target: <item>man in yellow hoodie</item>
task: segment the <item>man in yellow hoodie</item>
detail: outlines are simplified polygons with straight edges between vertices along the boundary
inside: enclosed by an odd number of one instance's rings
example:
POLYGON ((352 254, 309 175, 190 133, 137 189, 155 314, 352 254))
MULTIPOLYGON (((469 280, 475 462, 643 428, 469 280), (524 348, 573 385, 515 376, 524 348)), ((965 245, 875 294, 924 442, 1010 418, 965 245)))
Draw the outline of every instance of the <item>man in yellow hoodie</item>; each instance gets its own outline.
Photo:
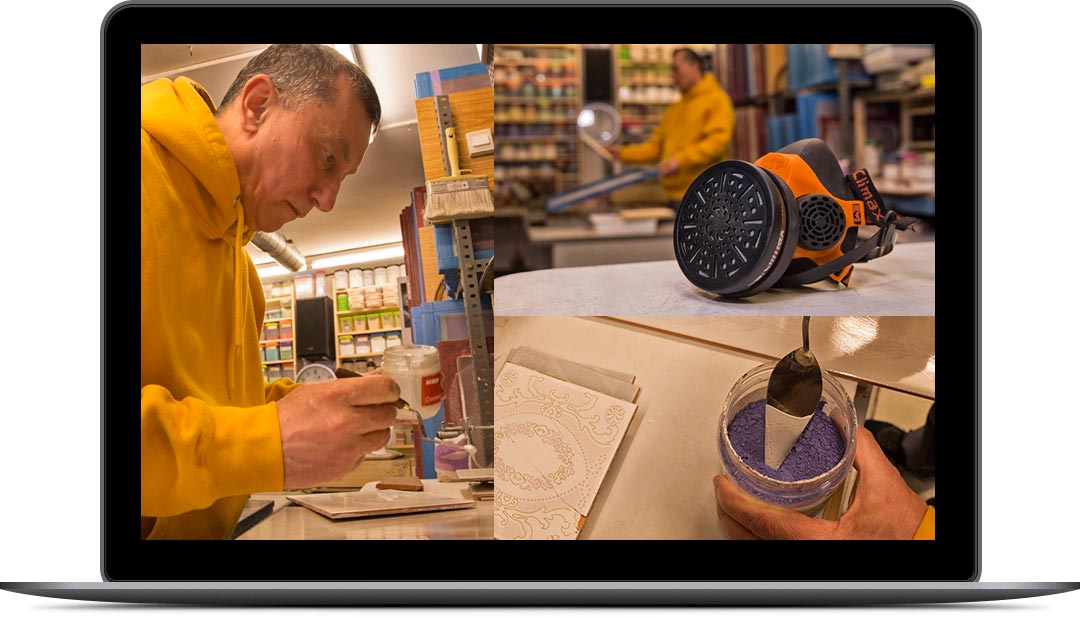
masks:
POLYGON ((692 49, 680 48, 674 52, 671 66, 673 80, 682 95, 681 100, 666 109, 658 126, 649 140, 643 143, 611 149, 620 160, 629 163, 658 163, 662 186, 670 201, 679 202, 695 178, 709 166, 726 158, 735 122, 734 108, 730 98, 713 75, 704 72, 702 59, 692 49))
POLYGON ((258 343, 265 301, 255 268, 243 247, 257 231, 271 232, 314 209, 330 212, 344 176, 356 172, 382 114, 375 88, 361 70, 329 47, 312 45, 272 46, 246 64, 217 109, 203 87, 185 78, 157 80, 142 87, 141 238, 141 473, 142 539, 228 539, 250 493, 298 488, 341 478, 388 439, 399 389, 389 378, 378 376, 301 385, 284 380, 263 384, 258 343))

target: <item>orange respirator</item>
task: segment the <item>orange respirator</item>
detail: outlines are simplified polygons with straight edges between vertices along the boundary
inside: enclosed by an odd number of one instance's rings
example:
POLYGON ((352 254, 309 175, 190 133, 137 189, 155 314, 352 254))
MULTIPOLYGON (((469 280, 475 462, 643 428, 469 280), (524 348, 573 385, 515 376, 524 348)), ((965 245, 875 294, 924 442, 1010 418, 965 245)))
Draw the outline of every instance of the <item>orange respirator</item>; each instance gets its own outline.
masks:
POLYGON ((744 161, 723 161, 700 173, 685 194, 676 214, 674 239, 676 258, 683 273, 695 286, 712 293, 732 297, 747 297, 772 287, 804 285, 828 278, 840 284, 848 285, 856 262, 863 262, 886 255, 892 250, 896 229, 905 230, 918 221, 887 210, 865 169, 845 177, 837 160, 826 144, 817 138, 795 142, 777 152, 767 154, 752 164, 744 161), (877 233, 860 243, 857 228, 866 225, 877 226, 877 233))

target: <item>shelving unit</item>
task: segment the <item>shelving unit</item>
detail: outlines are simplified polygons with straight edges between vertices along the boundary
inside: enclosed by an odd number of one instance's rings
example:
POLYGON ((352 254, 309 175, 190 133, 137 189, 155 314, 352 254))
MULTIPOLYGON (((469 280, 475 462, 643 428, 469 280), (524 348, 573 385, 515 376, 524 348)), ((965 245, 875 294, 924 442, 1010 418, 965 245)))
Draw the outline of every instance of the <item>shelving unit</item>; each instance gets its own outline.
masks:
MULTIPOLYGON (((347 354, 342 353, 342 340, 346 337, 352 337, 355 346, 357 336, 387 336, 392 333, 396 333, 400 344, 409 343, 406 330, 402 323, 400 302, 407 302, 407 298, 401 298, 399 293, 398 304, 385 305, 380 307, 356 307, 342 310, 339 295, 345 294, 345 304, 350 303, 349 299, 362 296, 364 288, 332 289, 328 291, 335 302, 334 321, 334 339, 337 350, 335 366, 359 373, 364 373, 377 367, 384 351, 347 354), (353 325, 345 329, 342 324, 346 319, 350 321, 358 319, 364 320, 364 326, 357 330, 353 325), (378 328, 370 328, 368 322, 374 316, 380 316, 378 328), (393 323, 389 325, 383 323, 389 318, 393 323), (365 362, 356 361, 369 361, 375 366, 370 366, 365 362)), ((384 263, 365 264, 364 270, 399 264, 396 260, 384 263)), ((399 283, 398 279, 404 277, 403 267, 399 278, 392 283, 397 287, 399 283)), ((333 273, 328 273, 327 281, 333 280, 333 273)))
POLYGON ((575 121, 582 106, 581 49, 579 45, 524 45, 497 45, 494 71, 496 163, 495 167, 496 207, 515 205, 514 193, 509 189, 510 183, 519 182, 532 186, 535 191, 547 194, 560 192, 578 185, 582 146, 576 136, 575 121))
POLYGON ((260 335, 260 351, 262 362, 264 381, 270 382, 282 378, 294 378, 296 373, 295 354, 296 347, 294 338, 295 294, 290 284, 287 295, 266 298, 263 323, 263 329, 260 335), (283 344, 287 344, 292 350, 289 359, 268 360, 265 350, 270 346, 275 346, 279 351, 283 344), (283 324, 287 324, 289 336, 285 337, 280 336, 283 324))

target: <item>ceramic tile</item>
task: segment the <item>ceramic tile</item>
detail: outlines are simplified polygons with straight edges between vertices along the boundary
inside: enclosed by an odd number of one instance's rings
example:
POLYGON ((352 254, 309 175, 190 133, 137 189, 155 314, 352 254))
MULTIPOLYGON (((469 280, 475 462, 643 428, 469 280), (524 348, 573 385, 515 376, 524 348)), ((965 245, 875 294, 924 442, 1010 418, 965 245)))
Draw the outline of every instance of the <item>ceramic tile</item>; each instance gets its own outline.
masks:
POLYGON ((636 409, 636 405, 556 379, 509 362, 504 364, 495 384, 496 538, 575 538, 582 518, 587 516, 609 466, 636 409))

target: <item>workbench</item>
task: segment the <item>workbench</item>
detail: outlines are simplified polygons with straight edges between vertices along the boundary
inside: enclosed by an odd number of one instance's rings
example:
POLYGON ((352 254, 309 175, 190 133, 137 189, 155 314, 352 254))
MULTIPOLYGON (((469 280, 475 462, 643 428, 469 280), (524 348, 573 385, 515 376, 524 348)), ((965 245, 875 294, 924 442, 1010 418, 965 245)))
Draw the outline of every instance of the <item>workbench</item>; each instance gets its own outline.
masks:
POLYGON ((555 268, 576 267, 639 262, 646 260, 674 260, 672 237, 674 226, 671 221, 661 222, 656 230, 648 232, 599 232, 585 222, 577 225, 532 226, 526 229, 529 241, 535 247, 549 250, 550 267, 555 268))
MULTIPOLYGON (((388 539, 448 539, 481 540, 494 538, 494 509, 492 501, 478 501, 476 508, 342 520, 332 520, 304 507, 290 503, 285 497, 299 492, 282 492, 284 493, 252 495, 251 499, 271 499, 275 501, 274 513, 242 535, 236 540, 365 540, 388 539)), ((449 483, 424 478, 424 492, 457 497, 468 494, 468 483, 449 483)), ((376 491, 371 482, 360 491, 376 491)))
POLYGON ((495 314, 501 316, 527 315, 608 316, 667 315, 908 315, 931 316, 935 314, 934 266, 935 242, 898 243, 889 255, 871 262, 856 264, 849 287, 840 286, 828 280, 793 288, 774 288, 745 299, 724 299, 698 289, 685 277, 674 260, 571 268, 557 268, 507 275, 496 279, 495 314))
MULTIPOLYGON (((801 345, 801 321, 793 318, 760 318, 750 325, 743 319, 649 318, 648 325, 604 318, 500 317, 496 317, 496 369, 500 369, 509 350, 524 345, 573 361, 634 374, 641 391, 637 411, 607 473, 579 539, 721 539, 726 536, 717 519, 712 478, 722 471, 716 438, 722 406, 731 386, 746 372, 770 358, 782 356, 801 345), (696 329, 696 338, 676 332, 696 329)), ((890 345, 896 336, 933 324, 929 318, 872 318, 853 329, 847 318, 824 318, 812 323, 811 344, 826 371, 841 366, 837 376, 852 398, 861 384, 868 383, 933 397, 934 368, 932 339, 920 337, 910 344, 890 345)))

